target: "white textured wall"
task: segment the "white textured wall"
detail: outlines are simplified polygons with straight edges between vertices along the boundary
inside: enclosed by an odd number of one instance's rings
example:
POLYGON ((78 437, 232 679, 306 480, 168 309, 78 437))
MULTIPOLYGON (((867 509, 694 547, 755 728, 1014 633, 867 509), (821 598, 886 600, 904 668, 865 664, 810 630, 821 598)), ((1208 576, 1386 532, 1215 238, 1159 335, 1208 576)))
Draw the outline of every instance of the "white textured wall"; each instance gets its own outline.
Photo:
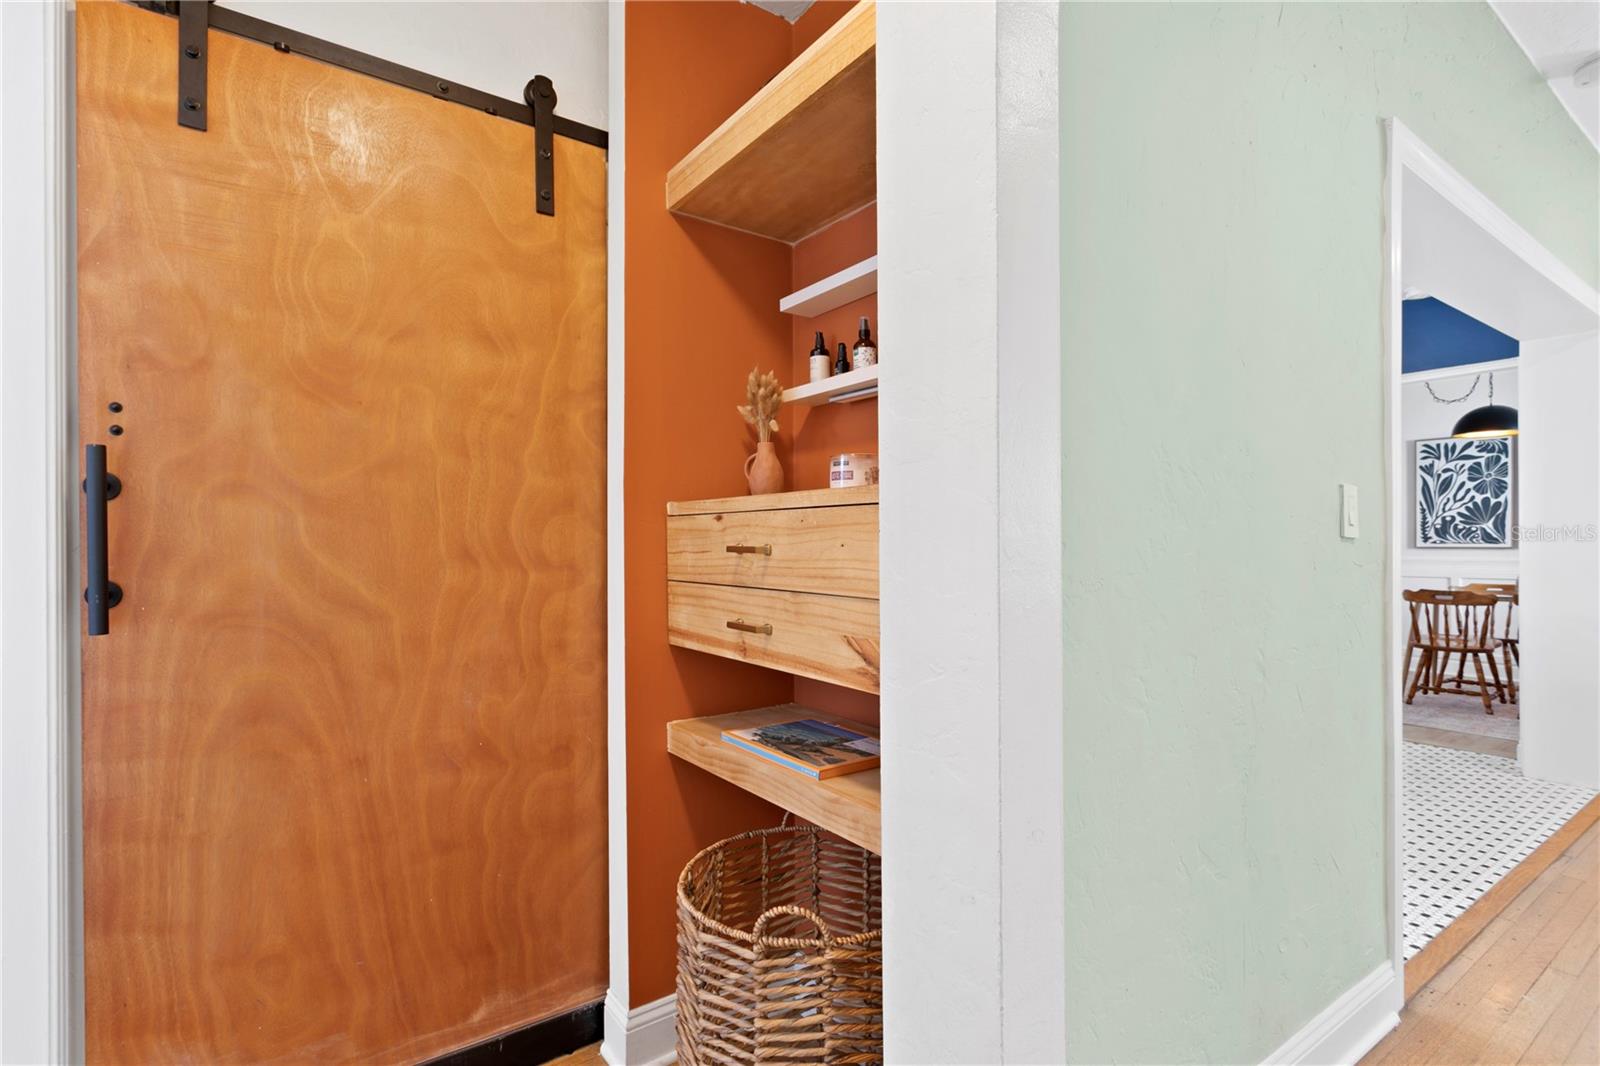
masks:
POLYGON ((226 0, 222 6, 437 75, 444 79, 520 101, 527 81, 540 72, 551 77, 556 87, 559 115, 602 128, 607 128, 607 4, 600 0, 529 0, 525 2, 407 2, 400 0, 313 3, 300 0, 226 0))
POLYGON ((881 509, 884 686, 882 690, 886 1057, 908 1063, 1061 1062, 1066 1056, 1061 715, 1060 420, 1058 10, 1054 5, 978 3, 880 5, 877 48, 880 311, 912 358, 888 368, 880 404, 880 450, 887 470, 881 509), (961 130, 960 151, 951 152, 951 130, 961 130))
POLYGON ((881 490, 881 606, 886 1058, 909 1064, 1001 1062, 999 663, 997 479, 996 7, 985 3, 894 3, 878 6, 879 306, 882 321, 895 323, 898 350, 915 355, 886 366, 879 411, 879 449, 887 476, 881 490))
POLYGON ((1586 336, 1524 343, 1522 351, 1522 457, 1523 525, 1543 527, 1551 537, 1526 536, 1522 543, 1521 619, 1523 720, 1519 757, 1527 776, 1600 788, 1600 588, 1600 435, 1594 416, 1600 408, 1600 342, 1592 332, 1586 336))
POLYGON ((998 427, 1000 795, 1002 1062, 1049 1063, 1066 1061, 1066 1026, 1061 1006, 1066 994, 1064 857, 1061 557, 1062 497, 1060 440, 1061 406, 1059 5, 1005 2, 998 7, 997 163, 998 223, 998 427))

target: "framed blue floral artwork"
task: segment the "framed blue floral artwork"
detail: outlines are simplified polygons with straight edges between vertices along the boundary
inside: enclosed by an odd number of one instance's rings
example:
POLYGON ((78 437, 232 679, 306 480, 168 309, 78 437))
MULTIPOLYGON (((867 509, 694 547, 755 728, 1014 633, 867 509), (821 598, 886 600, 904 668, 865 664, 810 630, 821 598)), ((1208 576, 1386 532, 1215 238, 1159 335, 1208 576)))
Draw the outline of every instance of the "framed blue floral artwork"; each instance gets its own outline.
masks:
POLYGON ((1514 498, 1513 437, 1476 439, 1447 438, 1415 441, 1416 545, 1420 548, 1449 547, 1513 547, 1513 502, 1514 498))

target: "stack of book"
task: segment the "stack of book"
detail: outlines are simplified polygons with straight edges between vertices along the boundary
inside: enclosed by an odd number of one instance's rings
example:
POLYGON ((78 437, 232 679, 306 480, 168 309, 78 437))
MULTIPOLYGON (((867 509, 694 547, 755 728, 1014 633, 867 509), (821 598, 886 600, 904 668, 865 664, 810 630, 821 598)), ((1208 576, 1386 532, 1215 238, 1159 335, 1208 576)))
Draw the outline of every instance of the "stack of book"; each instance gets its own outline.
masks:
POLYGON ((877 767, 880 762, 879 739, 867 731, 870 727, 854 723, 850 726, 813 718, 721 732, 723 740, 780 765, 818 780, 877 767))

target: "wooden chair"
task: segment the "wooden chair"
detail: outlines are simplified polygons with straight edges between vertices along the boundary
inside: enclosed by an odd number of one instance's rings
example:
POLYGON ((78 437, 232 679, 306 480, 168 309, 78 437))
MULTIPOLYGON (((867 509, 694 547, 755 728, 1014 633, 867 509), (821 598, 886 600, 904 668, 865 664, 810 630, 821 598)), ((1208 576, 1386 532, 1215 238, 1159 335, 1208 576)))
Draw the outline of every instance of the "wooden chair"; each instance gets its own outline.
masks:
POLYGON ((1505 608, 1502 623, 1497 625, 1497 638, 1500 642, 1505 675, 1504 679, 1510 702, 1517 702, 1517 692, 1514 667, 1520 667, 1519 633, 1514 615, 1519 602, 1518 583, 1483 582, 1465 585, 1464 590, 1494 595, 1505 608))
POLYGON ((1417 692, 1475 694, 1481 697, 1486 713, 1493 714, 1491 690, 1504 702, 1505 693, 1494 654, 1502 645, 1493 634, 1496 596, 1467 590, 1406 590, 1402 596, 1409 605, 1411 621, 1405 668, 1410 673, 1413 659, 1420 654, 1406 694, 1406 703, 1411 704, 1417 692), (1449 655, 1462 655, 1462 666, 1456 678, 1448 678, 1449 655), (1466 661, 1471 660, 1475 680, 1470 689, 1464 674, 1466 661), (1445 686, 1450 679, 1456 682, 1455 688, 1445 686))

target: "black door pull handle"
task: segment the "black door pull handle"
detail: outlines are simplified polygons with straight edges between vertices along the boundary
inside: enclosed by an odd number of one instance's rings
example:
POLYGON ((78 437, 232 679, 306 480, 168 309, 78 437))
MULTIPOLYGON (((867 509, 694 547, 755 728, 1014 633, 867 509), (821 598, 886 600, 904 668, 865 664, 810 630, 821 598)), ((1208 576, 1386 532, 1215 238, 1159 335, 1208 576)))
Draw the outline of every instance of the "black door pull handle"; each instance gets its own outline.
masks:
POLYGON ((107 502, 120 494, 121 482, 116 476, 108 473, 106 447, 97 443, 85 446, 85 508, 87 583, 84 597, 88 606, 88 633, 91 637, 109 633, 109 611, 122 600, 122 589, 108 578, 107 519, 107 502))

